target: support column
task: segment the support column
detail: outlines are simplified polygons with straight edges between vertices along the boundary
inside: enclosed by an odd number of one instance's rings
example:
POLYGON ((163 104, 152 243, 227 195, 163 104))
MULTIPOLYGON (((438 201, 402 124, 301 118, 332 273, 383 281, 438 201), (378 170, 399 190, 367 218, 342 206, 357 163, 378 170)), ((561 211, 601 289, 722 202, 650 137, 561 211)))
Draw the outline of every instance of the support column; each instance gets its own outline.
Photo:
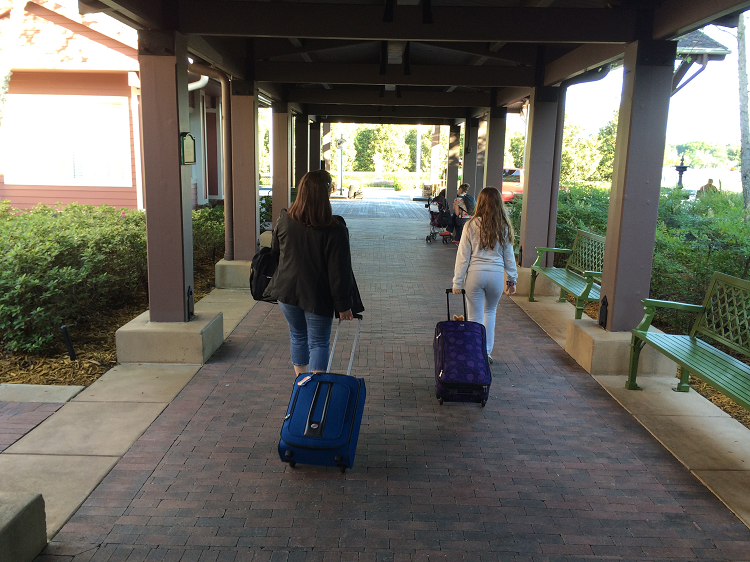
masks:
POLYGON ((309 171, 321 170, 321 125, 319 121, 312 121, 309 126, 309 171))
POLYGON ((256 252, 256 246, 259 235, 259 206, 257 124, 257 100, 254 83, 240 80, 231 81, 232 95, 231 106, 232 156, 234 227, 234 260, 244 261, 251 260, 256 252))
MULTIPOLYGON (((547 247, 550 227, 550 196, 553 182, 555 135, 557 119, 559 88, 553 87, 536 87, 532 93, 529 113, 524 176, 524 189, 520 235, 521 267, 531 267, 536 259, 535 246, 547 247)), ((548 253, 545 260, 545 265, 551 265, 553 257, 548 253)))
POLYGON ((322 123, 323 136, 322 140, 323 162, 324 169, 330 173, 331 167, 331 127, 330 123, 322 123))
POLYGON ((504 167, 504 156, 507 118, 507 108, 503 107, 492 107, 488 119, 488 129, 486 155, 486 162, 485 185, 495 187, 502 192, 502 182, 504 167))
POLYGON ((441 171, 438 167, 441 160, 442 159, 438 156, 440 148, 440 126, 435 124, 431 138, 430 165, 430 183, 434 185, 439 183, 439 176, 441 171))
POLYGON ((488 122, 489 116, 479 121, 477 135, 477 162, 474 192, 474 196, 476 197, 486 184, 486 154, 487 148, 488 122))
POLYGON ((180 134, 190 130, 187 79, 188 54, 186 36, 173 32, 139 30, 138 35, 141 88, 141 104, 143 147, 143 166, 146 213, 149 290, 149 317, 151 322, 187 322, 193 314, 193 258, 191 196, 191 170, 189 165, 181 165, 180 134))
POLYGON ((274 103, 272 107, 272 136, 273 150, 272 173, 272 222, 274 226, 282 209, 289 208, 291 201, 291 165, 290 158, 291 148, 290 144, 291 138, 291 115, 287 103, 274 103))
POLYGON ((473 195, 473 189, 476 185, 477 150, 478 150, 477 140, 478 134, 478 120, 473 118, 467 118, 465 123, 464 138, 464 143, 463 166, 461 183, 468 183, 471 187, 468 192, 473 195))
POLYGON ((624 77, 622 99, 620 107, 604 259, 601 295, 607 298, 608 304, 606 330, 613 332, 630 330, 637 325, 643 314, 640 300, 649 296, 664 148, 676 46, 676 41, 637 41, 626 48, 624 62, 624 77))
POLYGON ((292 185, 297 186, 304 175, 308 172, 309 168, 310 141, 309 118, 307 114, 299 114, 295 116, 295 132, 294 139, 295 143, 294 154, 294 177, 292 185))
POLYGON ((446 186, 446 199, 452 207, 452 201, 457 197, 458 175, 460 155, 460 125, 450 125, 449 142, 448 166, 446 186))

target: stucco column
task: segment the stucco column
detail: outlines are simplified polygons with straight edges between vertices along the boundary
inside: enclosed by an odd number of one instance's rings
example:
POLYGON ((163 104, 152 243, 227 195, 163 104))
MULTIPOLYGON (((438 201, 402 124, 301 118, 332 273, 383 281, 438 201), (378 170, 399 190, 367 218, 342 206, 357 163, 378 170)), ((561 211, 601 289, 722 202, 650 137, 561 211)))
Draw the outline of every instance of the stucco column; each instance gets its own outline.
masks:
POLYGON ((193 266, 191 172, 190 165, 181 165, 180 134, 189 132, 189 111, 187 66, 188 60, 186 36, 173 32, 139 30, 138 36, 141 89, 141 102, 144 191, 146 211, 150 322, 187 322, 193 314, 193 266))
POLYGON ((309 118, 308 114, 297 114, 294 119, 295 132, 294 139, 295 144, 294 151, 294 177, 292 185, 297 186, 304 175, 308 172, 309 168, 310 141, 309 118))
MULTIPOLYGON (((521 267, 531 267, 536 259, 536 246, 547 247, 550 228, 551 194, 553 182, 555 143, 559 88, 551 87, 536 87, 532 93, 528 121, 528 130, 524 176, 524 189, 520 235, 521 267)), ((551 265, 553 256, 547 253, 544 265, 551 265)))
POLYGON ((234 226, 234 260, 251 260, 256 251, 256 243, 259 237, 259 204, 257 126, 257 99, 253 82, 247 82, 234 79, 231 83, 232 92, 231 107, 232 157, 234 226))
POLYGON ((287 103, 274 103, 272 107, 272 136, 273 150, 272 173, 272 220, 274 227, 282 209, 289 208, 291 201, 291 145, 291 115, 287 103))
POLYGON ((477 147, 478 125, 478 120, 473 118, 467 118, 465 123, 464 132, 464 148, 463 157, 462 176, 461 183, 468 183, 471 187, 468 193, 472 194, 476 184, 476 161, 478 146, 477 147))
POLYGON ((324 169, 330 173, 331 167, 331 127, 330 123, 322 123, 322 148, 324 165, 324 169))
POLYGON ((321 125, 319 121, 312 121, 309 126, 309 170, 312 171, 321 169, 321 125))
POLYGON ((448 165, 446 187, 446 198, 452 209, 452 202, 456 197, 457 193, 460 152, 460 125, 451 125, 449 135, 449 144, 448 165))
POLYGON ((502 191, 502 182, 504 166, 504 157, 506 130, 507 108, 503 107, 492 107, 488 119, 488 124, 485 172, 485 186, 492 186, 502 191))
POLYGON ((676 48, 676 41, 639 41, 629 45, 625 50, 623 92, 619 113, 617 137, 605 249, 601 295, 608 300, 606 329, 613 332, 630 330, 638 324, 644 313, 640 300, 649 296, 666 131, 676 48))
POLYGON ((488 118, 483 118, 478 122, 477 137, 477 149, 475 186, 473 186, 474 192, 474 196, 476 197, 486 184, 486 159, 488 128, 488 118))

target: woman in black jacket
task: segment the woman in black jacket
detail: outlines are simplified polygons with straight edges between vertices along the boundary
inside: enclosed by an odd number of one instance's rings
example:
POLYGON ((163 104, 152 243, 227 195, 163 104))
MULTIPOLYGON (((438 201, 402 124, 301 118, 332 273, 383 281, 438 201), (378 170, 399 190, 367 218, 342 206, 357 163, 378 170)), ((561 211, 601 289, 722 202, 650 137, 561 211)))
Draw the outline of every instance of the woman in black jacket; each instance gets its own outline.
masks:
POLYGON ((272 250, 279 255, 278 267, 266 291, 276 299, 289 325, 292 363, 296 374, 325 371, 328 363, 331 326, 334 314, 345 320, 351 320, 354 314, 364 310, 352 271, 348 229, 342 217, 333 215, 329 199, 332 181, 329 173, 323 170, 308 172, 300 181, 296 199, 288 211, 282 211, 273 232, 272 250))

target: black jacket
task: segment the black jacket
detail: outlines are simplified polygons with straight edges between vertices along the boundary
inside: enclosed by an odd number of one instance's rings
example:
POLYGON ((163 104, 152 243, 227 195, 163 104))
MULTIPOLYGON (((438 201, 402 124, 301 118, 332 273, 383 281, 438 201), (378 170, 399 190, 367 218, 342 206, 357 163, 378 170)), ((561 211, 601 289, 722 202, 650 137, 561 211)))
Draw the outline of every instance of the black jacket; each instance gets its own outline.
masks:
POLYGON ((310 228, 290 218, 284 209, 280 215, 273 233, 272 250, 280 255, 278 266, 266 291, 280 302, 298 306, 304 310, 322 316, 331 317, 336 313, 351 309, 354 314, 364 310, 352 269, 348 230, 343 218, 336 216, 337 222, 334 226, 325 228, 310 228))

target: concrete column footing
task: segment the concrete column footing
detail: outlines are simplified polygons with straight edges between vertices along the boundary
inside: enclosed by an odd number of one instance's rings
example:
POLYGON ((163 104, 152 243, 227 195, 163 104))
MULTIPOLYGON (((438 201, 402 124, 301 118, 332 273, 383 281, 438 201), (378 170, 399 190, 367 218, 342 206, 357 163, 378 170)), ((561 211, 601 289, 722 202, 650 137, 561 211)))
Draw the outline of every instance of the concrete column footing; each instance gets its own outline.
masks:
POLYGON ((217 289, 249 289, 249 278, 251 270, 251 261, 247 260, 239 260, 227 261, 222 258, 215 266, 215 285, 217 289))
POLYGON ((214 311, 197 312, 189 322, 150 322, 148 310, 117 330, 116 335, 116 343, 118 363, 143 363, 204 364, 224 341, 223 328, 223 313, 214 311))
MULTIPOLYGON (((565 351, 582 367, 591 375, 628 375, 631 337, 630 332, 608 332, 598 326, 597 322, 589 318, 577 320, 568 320, 565 344, 565 351)), ((646 344, 640 353, 638 374, 670 374, 675 377, 677 365, 668 358, 646 344)), ((660 332, 653 327, 651 331, 660 332)))

